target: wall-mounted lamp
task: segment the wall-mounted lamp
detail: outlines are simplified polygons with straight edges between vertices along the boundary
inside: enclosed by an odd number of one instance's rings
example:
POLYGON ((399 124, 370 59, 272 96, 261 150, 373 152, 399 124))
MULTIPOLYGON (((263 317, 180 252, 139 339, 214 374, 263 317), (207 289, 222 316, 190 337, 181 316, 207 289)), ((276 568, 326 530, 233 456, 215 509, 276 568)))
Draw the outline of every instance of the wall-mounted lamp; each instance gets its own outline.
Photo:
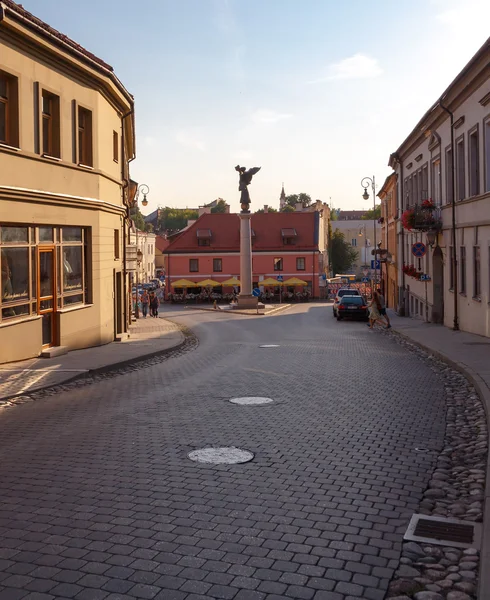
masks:
POLYGON ((428 245, 432 248, 436 242, 437 237, 437 233, 434 231, 428 231, 427 234, 427 241, 428 245))

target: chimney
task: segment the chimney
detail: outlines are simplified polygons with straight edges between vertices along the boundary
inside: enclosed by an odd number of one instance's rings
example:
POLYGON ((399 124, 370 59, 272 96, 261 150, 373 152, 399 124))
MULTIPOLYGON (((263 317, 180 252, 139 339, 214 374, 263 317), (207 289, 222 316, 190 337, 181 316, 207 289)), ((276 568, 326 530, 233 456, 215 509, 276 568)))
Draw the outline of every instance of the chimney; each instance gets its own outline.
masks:
POLYGON ((268 213, 268 205, 264 205, 264 213, 268 213))
POLYGON ((204 214, 210 214, 211 212, 211 207, 203 206, 199 207, 198 208, 198 215, 199 217, 203 215, 204 214))
POLYGON ((303 204, 301 202, 297 202, 295 206, 295 211, 298 212, 302 212, 303 208, 303 204))

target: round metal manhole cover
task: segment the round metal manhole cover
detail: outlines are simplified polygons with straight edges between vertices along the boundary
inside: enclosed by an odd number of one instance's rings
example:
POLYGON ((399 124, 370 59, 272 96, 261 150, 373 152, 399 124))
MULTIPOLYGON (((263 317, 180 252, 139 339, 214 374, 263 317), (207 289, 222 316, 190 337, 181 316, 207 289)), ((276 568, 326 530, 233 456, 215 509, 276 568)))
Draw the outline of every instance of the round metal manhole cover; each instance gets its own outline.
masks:
POLYGON ((276 344, 275 344, 266 344, 258 346, 261 348, 276 348, 280 346, 276 344))
POLYGON ((216 448, 205 448, 193 451, 188 454, 188 457, 195 462, 210 464, 237 464, 249 462, 254 458, 254 453, 234 447, 218 447, 216 448))
POLYGON ((241 405, 263 405, 272 403, 273 399, 265 397, 239 397, 237 398, 232 398, 230 401, 231 403, 241 405))

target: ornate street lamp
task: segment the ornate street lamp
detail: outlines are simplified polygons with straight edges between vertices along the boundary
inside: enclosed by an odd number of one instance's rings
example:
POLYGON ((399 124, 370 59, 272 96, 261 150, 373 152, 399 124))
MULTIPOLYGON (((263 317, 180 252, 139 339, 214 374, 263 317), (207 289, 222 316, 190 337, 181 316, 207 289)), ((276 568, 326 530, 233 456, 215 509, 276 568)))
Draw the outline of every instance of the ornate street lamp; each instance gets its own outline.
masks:
MULTIPOLYGON (((136 252, 137 256, 136 273, 136 289, 135 294, 136 298, 135 307, 135 318, 139 318, 138 286, 139 282, 139 269, 143 258, 143 254, 138 245, 138 228, 135 224, 136 242, 136 252)), ((138 200, 140 192, 143 193, 142 205, 145 207, 148 205, 147 195, 149 192, 149 186, 145 184, 140 184, 137 188, 135 194, 133 203, 133 207, 137 207, 138 200)))
MULTIPOLYGON (((373 200, 373 239, 374 257, 375 261, 377 260, 377 256, 376 231, 376 214, 375 216, 376 208, 376 196, 375 179, 374 174, 372 178, 368 177, 364 177, 361 181, 361 185, 364 189, 364 194, 363 192, 362 197, 366 202, 369 198, 368 187, 370 186, 372 190, 373 200)), ((382 275, 381 262, 380 264, 380 282, 382 286, 382 275)), ((374 285, 373 287, 373 293, 374 291, 374 285)))

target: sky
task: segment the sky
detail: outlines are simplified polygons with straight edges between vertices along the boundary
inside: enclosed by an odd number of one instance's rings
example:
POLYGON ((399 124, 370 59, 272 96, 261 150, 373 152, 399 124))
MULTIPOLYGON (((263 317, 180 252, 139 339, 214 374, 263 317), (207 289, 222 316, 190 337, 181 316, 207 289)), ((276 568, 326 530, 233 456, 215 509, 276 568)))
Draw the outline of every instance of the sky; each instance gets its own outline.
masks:
POLYGON ((238 176, 234 165, 262 167, 249 187, 253 211, 266 204, 277 208, 283 182, 286 194, 304 193, 342 210, 372 208, 372 199, 362 200, 361 178, 375 176, 377 192, 390 172, 388 160, 425 113, 487 39, 490 7, 487 0, 289 0, 86 0, 20 0, 25 8, 109 63, 135 99, 137 159, 131 163, 131 178, 150 187, 148 213, 160 206, 195 207, 223 197, 235 212, 239 210, 238 176))

